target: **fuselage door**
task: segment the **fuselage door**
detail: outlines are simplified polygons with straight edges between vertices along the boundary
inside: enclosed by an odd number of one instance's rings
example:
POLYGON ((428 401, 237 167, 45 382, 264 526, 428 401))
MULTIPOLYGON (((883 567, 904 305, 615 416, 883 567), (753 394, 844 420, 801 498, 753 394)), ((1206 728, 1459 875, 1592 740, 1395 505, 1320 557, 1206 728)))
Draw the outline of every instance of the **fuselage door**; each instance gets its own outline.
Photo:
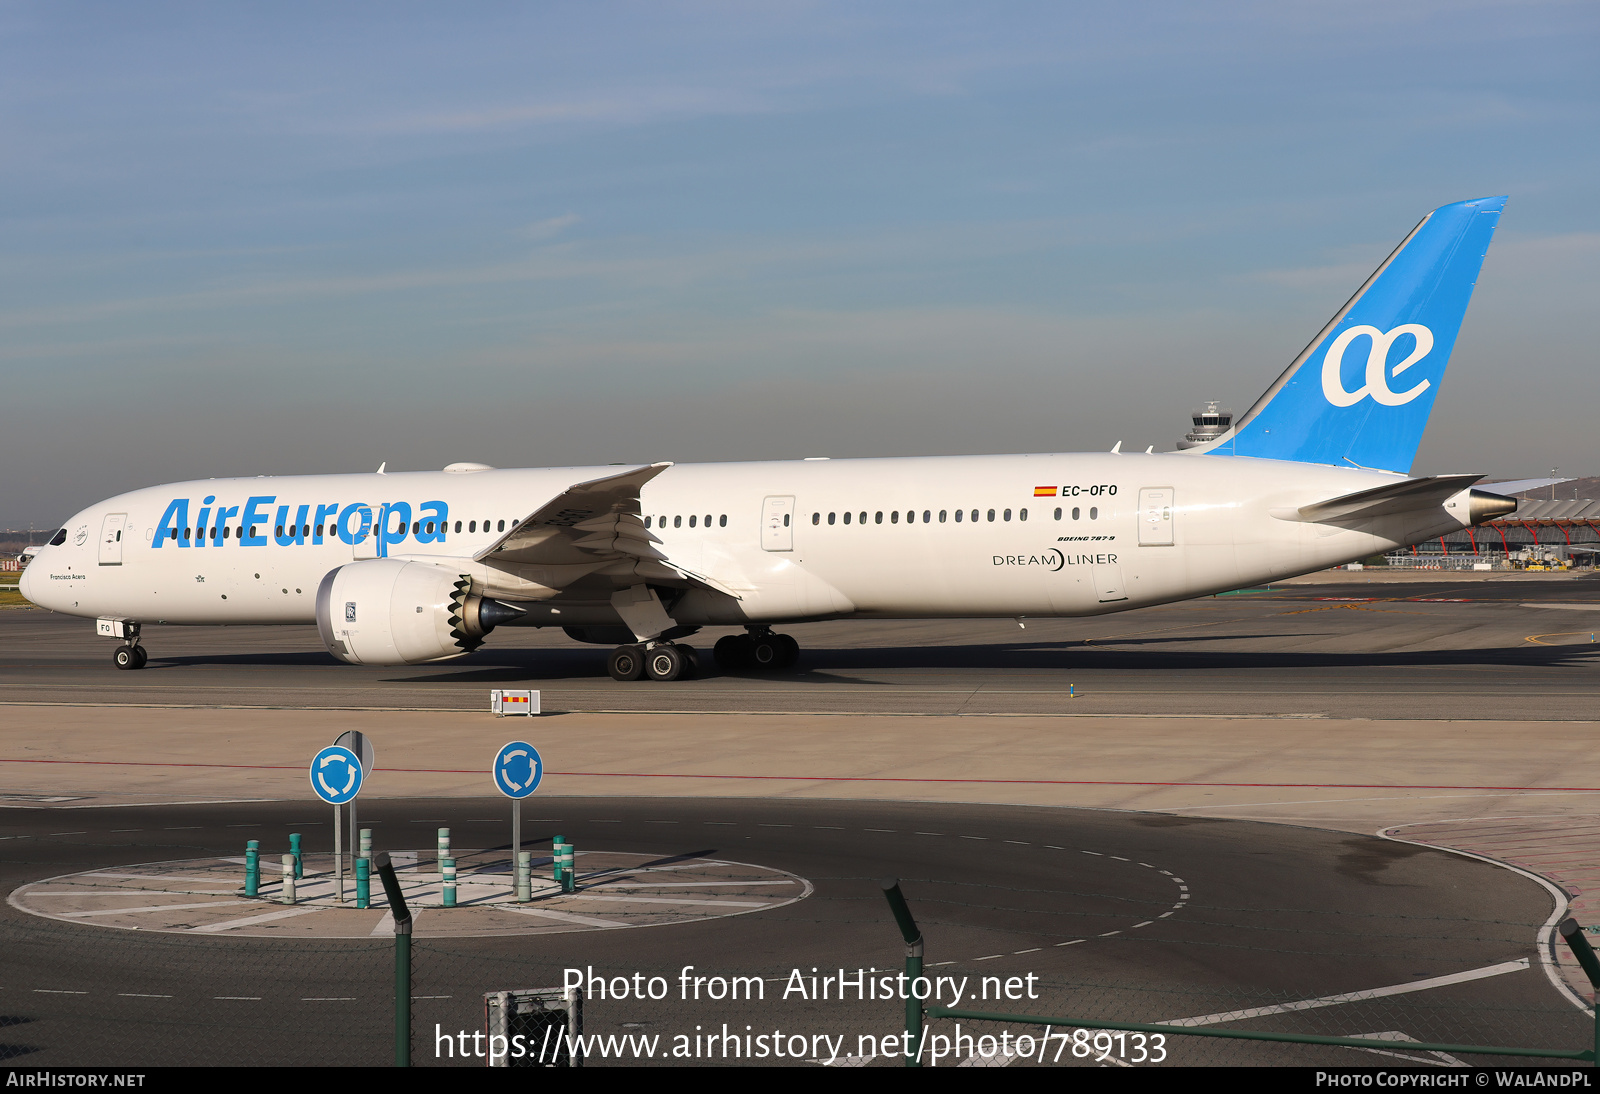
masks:
POLYGON ((762 517, 762 548, 767 551, 786 552, 793 550, 793 519, 795 500, 794 496, 771 496, 764 499, 762 517))
POLYGON ((1138 542, 1140 546, 1174 546, 1174 527, 1173 510, 1174 492, 1172 488, 1146 488, 1140 490, 1139 497, 1138 523, 1139 527, 1138 542))
POLYGON ((122 541, 127 522, 127 514, 123 513, 107 514, 104 520, 99 549, 99 565, 122 565, 122 541))

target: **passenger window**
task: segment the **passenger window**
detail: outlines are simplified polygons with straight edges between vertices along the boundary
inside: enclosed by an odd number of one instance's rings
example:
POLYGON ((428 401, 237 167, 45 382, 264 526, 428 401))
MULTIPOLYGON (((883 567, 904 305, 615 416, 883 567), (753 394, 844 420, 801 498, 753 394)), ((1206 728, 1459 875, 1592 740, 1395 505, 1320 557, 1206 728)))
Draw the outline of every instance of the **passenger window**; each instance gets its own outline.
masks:
POLYGON ((1098 511, 1097 507, 1091 507, 1089 511, 1089 519, 1094 520, 1098 519, 1098 511))
POLYGON ((727 517, 725 513, 719 517, 719 527, 726 527, 727 523, 727 517))
POLYGON ((501 519, 498 523, 498 530, 503 532, 505 529, 505 521, 501 519))
POLYGON ((681 516, 674 516, 673 523, 674 528, 681 528, 682 524, 682 517, 681 516))
POLYGON ((830 512, 828 516, 828 524, 831 526, 835 524, 836 517, 836 513, 830 512))
POLYGON ((899 522, 899 511, 891 511, 890 517, 892 525, 899 522))
POLYGON ((946 522, 947 512, 946 510, 941 510, 939 514, 939 522, 943 523, 946 522))
POLYGON ((519 518, 517 519, 513 519, 511 522, 513 529, 517 526, 519 522, 519 518))
POLYGON ((222 539, 229 539, 230 526, 223 526, 222 531, 222 539))
POLYGON ((849 512, 845 512, 843 516, 843 523, 848 526, 852 520, 852 514, 849 512))
POLYGON ((178 529, 175 528, 171 530, 171 534, 170 538, 173 540, 178 540, 178 529))
MULTIPOLYGON (((435 534, 435 522, 431 521, 426 524, 426 531, 430 534, 435 534)), ((439 529, 440 533, 444 531, 442 525, 439 529)))
MULTIPOLYGON (((276 535, 279 537, 283 537, 284 533, 284 526, 276 526, 276 535)), ((292 531, 290 534, 292 535, 292 531)))
POLYGON ((883 522, 883 511, 878 511, 875 515, 875 523, 880 524, 883 522))
POLYGON ((652 527, 652 522, 653 518, 650 516, 645 516, 643 519, 644 526, 647 530, 652 527))
POLYGON ((1003 511, 1003 520, 1009 522, 1012 516, 1012 511, 1008 508, 1003 511))
POLYGON ((1071 512, 1071 516, 1072 520, 1076 521, 1080 519, 1080 510, 1078 507, 1074 507, 1071 512))
POLYGON ((708 528, 712 527, 712 515, 708 514, 704 518, 704 526, 708 528))
POLYGON ((955 518, 956 522, 963 522, 964 510, 956 510, 955 513, 955 518))
POLYGON ((1062 518, 1063 510, 1059 507, 1054 510, 1054 519, 1059 522, 1062 518))
POLYGON ((972 522, 977 522, 979 519, 979 510, 974 509, 970 513, 970 518, 972 522))
MULTIPOLYGON (((987 520, 990 522, 994 522, 996 518, 996 511, 990 508, 987 512, 987 520)), ((976 513, 974 518, 976 520, 976 513)))
POLYGON ((697 524, 697 515, 689 515, 689 527, 694 528, 697 524))
POLYGON ((458 520, 455 523, 455 532, 459 534, 462 530, 462 522, 458 520))
POLYGON ((925 510, 923 514, 923 523, 927 523, 931 522, 931 511, 925 510))
POLYGON ((868 514, 864 511, 862 511, 859 516, 859 523, 864 525, 867 521, 867 516, 868 514))
POLYGON ((821 517, 820 512, 813 512, 813 525, 819 525, 821 517))
POLYGON ((783 520, 783 527, 789 527, 791 522, 790 514, 785 514, 783 520))
POLYGON ((1025 521, 1028 519, 1028 511, 1025 507, 1019 510, 1019 521, 1025 521))

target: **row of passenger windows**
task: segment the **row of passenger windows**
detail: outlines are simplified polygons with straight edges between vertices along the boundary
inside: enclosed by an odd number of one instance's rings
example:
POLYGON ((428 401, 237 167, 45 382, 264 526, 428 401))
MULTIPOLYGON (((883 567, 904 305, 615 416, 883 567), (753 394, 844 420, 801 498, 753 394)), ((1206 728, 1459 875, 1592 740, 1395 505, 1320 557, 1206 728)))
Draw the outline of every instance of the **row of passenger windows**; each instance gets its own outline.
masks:
MULTIPOLYGON (((688 527, 693 528, 699 526, 699 522, 703 519, 703 527, 710 528, 713 524, 713 514, 705 514, 702 518, 697 514, 693 514, 686 517, 680 515, 672 517, 672 527, 677 528, 683 527, 686 518, 688 527)), ((664 515, 658 517, 644 516, 644 527, 649 530, 652 526, 664 529, 668 527, 668 517, 664 515)), ((726 528, 728 519, 725 513, 717 519, 717 526, 726 528)))
MULTIPOLYGON (((954 522, 969 521, 975 523, 984 518, 989 522, 1013 520, 1013 509, 983 511, 973 510, 954 510, 953 515, 954 522)), ((842 513, 842 523, 848 525, 855 519, 857 523, 864 525, 868 523, 870 513, 863 511, 858 514, 848 512, 842 513)), ((914 509, 903 512, 904 521, 909 524, 917 522, 918 514, 914 509)), ((933 523, 936 518, 932 510, 923 510, 920 520, 924 523, 933 523)), ((902 520, 902 511, 889 511, 888 516, 889 523, 896 524, 902 520)), ((1026 522, 1029 518, 1029 509, 1022 508, 1016 511, 1016 519, 1026 522)), ((939 510, 936 520, 941 523, 947 522, 951 516, 950 511, 939 510)), ((872 523, 884 524, 885 512, 879 511, 872 515, 872 523)), ((1070 510, 1070 520, 1082 519, 1082 509, 1075 507, 1070 510)), ((1090 507, 1088 511, 1088 520, 1098 520, 1098 507, 1090 507)), ((821 524, 824 514, 814 511, 812 519, 813 526, 821 524)), ((835 525, 838 514, 830 512, 826 514, 826 524, 835 525)), ((1064 509, 1056 508, 1053 515, 1058 522, 1064 518, 1064 509)))
MULTIPOLYGON (((326 527, 326 534, 332 536, 338 530, 332 525, 316 525, 313 533, 312 526, 276 526, 275 532, 278 537, 310 536, 323 537, 326 527)), ((449 532, 448 522, 418 521, 411 525, 411 534, 435 534, 436 526, 439 533, 449 532)), ((209 529, 209 539, 228 539, 234 536, 241 538, 245 537, 246 527, 217 526, 209 529)), ((171 540, 198 538, 206 538, 208 530, 204 528, 194 529, 171 529, 171 540)), ((506 531, 507 522, 503 520, 494 522, 487 520, 481 522, 483 532, 506 531)), ((479 522, 470 520, 467 524, 467 531, 473 533, 478 531, 479 522)), ((460 534, 463 530, 463 521, 454 522, 454 531, 460 534)), ((256 526, 249 526, 250 536, 256 535, 256 526)), ((519 523, 513 519, 510 524, 514 527, 519 523)))

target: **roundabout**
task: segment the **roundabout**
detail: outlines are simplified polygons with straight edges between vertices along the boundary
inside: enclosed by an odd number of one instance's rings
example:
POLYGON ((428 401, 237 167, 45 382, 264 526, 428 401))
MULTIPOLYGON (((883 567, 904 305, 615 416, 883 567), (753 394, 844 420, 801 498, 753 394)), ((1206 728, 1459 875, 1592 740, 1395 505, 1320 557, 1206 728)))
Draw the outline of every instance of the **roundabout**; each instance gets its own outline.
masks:
MULTIPOLYGON (((414 933, 421 937, 475 937, 582 932, 696 923, 782 907, 811 895, 812 883, 797 875, 769 867, 698 856, 661 857, 625 852, 579 853, 576 892, 564 893, 552 880, 535 877, 531 901, 516 902, 510 862, 501 851, 459 856, 456 906, 445 907, 442 879, 435 863, 416 864, 414 855, 393 852, 404 894, 415 919, 414 933)), ((21 886, 7 902, 24 913, 73 924, 204 937, 364 938, 391 936, 394 925, 377 885, 371 908, 357 908, 354 883, 346 876, 341 903, 332 854, 307 854, 292 905, 282 902, 283 883, 264 874, 258 897, 245 896, 243 857, 219 857, 150 863, 62 875, 21 886)))

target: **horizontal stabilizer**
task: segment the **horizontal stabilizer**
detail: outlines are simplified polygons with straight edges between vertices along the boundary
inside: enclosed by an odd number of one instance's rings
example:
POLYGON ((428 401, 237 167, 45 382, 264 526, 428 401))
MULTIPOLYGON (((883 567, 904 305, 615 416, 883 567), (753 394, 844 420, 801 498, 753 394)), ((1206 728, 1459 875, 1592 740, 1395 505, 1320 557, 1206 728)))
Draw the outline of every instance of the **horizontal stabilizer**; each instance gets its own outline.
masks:
POLYGON ((1297 520, 1313 523, 1329 523, 1368 519, 1393 514, 1416 511, 1443 504, 1449 497, 1469 488, 1484 476, 1478 475, 1452 475, 1410 479, 1299 507, 1297 520))

